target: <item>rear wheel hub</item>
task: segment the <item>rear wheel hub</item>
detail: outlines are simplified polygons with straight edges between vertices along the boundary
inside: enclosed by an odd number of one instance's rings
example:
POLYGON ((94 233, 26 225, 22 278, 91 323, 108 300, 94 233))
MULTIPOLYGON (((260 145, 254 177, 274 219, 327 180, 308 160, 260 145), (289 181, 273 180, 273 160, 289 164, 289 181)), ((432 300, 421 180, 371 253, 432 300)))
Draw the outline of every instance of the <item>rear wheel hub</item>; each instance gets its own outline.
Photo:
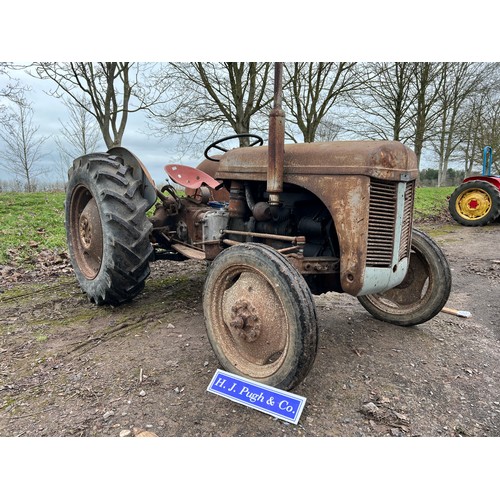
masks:
POLYGON ((484 217, 491 210, 492 202, 490 196, 486 192, 479 189, 465 190, 456 200, 456 208, 457 212, 467 219, 472 220, 484 217))

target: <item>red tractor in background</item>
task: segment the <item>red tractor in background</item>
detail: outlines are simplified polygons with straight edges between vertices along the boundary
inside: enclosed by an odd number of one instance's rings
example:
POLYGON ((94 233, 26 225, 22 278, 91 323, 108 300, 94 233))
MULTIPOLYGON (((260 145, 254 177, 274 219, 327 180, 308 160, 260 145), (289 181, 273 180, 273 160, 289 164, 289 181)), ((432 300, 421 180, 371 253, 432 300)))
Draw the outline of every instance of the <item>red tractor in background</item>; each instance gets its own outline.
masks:
POLYGON ((483 167, 481 176, 474 176, 466 178, 455 190, 452 194, 449 200, 449 211, 456 222, 465 226, 483 226, 499 218, 500 214, 500 176, 496 175, 491 175, 492 163, 492 147, 486 146, 483 150, 483 167))

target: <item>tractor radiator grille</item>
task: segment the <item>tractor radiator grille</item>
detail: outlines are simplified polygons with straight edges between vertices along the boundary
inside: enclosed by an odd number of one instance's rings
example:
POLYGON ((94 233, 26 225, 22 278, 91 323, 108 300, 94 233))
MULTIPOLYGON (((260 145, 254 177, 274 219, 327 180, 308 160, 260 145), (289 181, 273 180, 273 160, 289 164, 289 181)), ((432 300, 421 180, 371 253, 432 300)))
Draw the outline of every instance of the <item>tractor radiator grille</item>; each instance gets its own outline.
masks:
MULTIPOLYGON (((397 214, 397 201, 398 183, 371 179, 370 194, 369 218, 366 266, 371 267, 392 267, 396 218, 397 214)), ((410 181, 406 186, 398 261, 410 255, 410 249, 415 183, 410 181)))
POLYGON ((366 265, 369 267, 391 267, 394 242, 394 235, 397 204, 397 183, 391 182, 387 182, 371 179, 370 191, 369 217, 367 251, 367 258, 366 265))
POLYGON ((405 193, 404 210, 402 227, 400 244, 399 261, 410 256, 410 248, 412 224, 412 217, 414 202, 415 182, 409 182, 406 187, 405 193))

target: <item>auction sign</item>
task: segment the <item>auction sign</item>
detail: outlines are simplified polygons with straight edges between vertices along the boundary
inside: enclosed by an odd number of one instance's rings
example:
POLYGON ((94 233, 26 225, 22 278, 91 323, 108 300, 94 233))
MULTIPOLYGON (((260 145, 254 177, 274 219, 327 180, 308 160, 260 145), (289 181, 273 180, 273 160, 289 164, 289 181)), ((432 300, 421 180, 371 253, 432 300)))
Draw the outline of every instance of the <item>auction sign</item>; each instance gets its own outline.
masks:
POLYGON ((221 396, 244 405, 292 423, 297 424, 306 402, 306 398, 263 384, 218 369, 214 375, 207 389, 207 391, 221 396))

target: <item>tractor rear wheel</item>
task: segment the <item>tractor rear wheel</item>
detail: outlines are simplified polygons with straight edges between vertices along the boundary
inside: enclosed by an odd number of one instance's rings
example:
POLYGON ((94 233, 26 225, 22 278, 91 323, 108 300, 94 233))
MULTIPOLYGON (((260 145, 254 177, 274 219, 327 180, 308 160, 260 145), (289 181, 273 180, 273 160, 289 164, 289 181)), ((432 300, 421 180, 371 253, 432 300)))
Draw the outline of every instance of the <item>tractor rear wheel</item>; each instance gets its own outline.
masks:
POLYGON ((411 326, 426 322, 440 312, 448 300, 451 289, 451 273, 447 259, 441 250, 429 236, 419 230, 413 229, 410 259, 408 271, 405 278, 401 284, 383 293, 373 294, 358 297, 359 303, 374 317, 383 321, 402 326, 411 326))
POLYGON ((142 193, 142 174, 126 164, 122 158, 102 153, 96 153, 76 159, 70 171, 65 204, 65 222, 70 259, 78 282, 91 301, 99 305, 106 304, 118 305, 132 299, 141 292, 149 273, 149 262, 152 251, 149 235, 151 224, 145 215, 149 205, 142 193))
POLYGON ((457 187, 450 197, 449 204, 449 210, 455 221, 464 226, 483 226, 497 219, 500 215, 500 191, 492 184, 486 181, 477 180, 466 182, 457 187))
POLYGON ((203 305, 208 338, 216 356, 225 370, 271 386, 286 390, 293 388, 303 380, 311 369, 316 355, 318 342, 318 325, 313 297, 304 279, 288 260, 272 248, 262 244, 250 243, 236 245, 221 252, 210 265, 203 293, 203 305))

